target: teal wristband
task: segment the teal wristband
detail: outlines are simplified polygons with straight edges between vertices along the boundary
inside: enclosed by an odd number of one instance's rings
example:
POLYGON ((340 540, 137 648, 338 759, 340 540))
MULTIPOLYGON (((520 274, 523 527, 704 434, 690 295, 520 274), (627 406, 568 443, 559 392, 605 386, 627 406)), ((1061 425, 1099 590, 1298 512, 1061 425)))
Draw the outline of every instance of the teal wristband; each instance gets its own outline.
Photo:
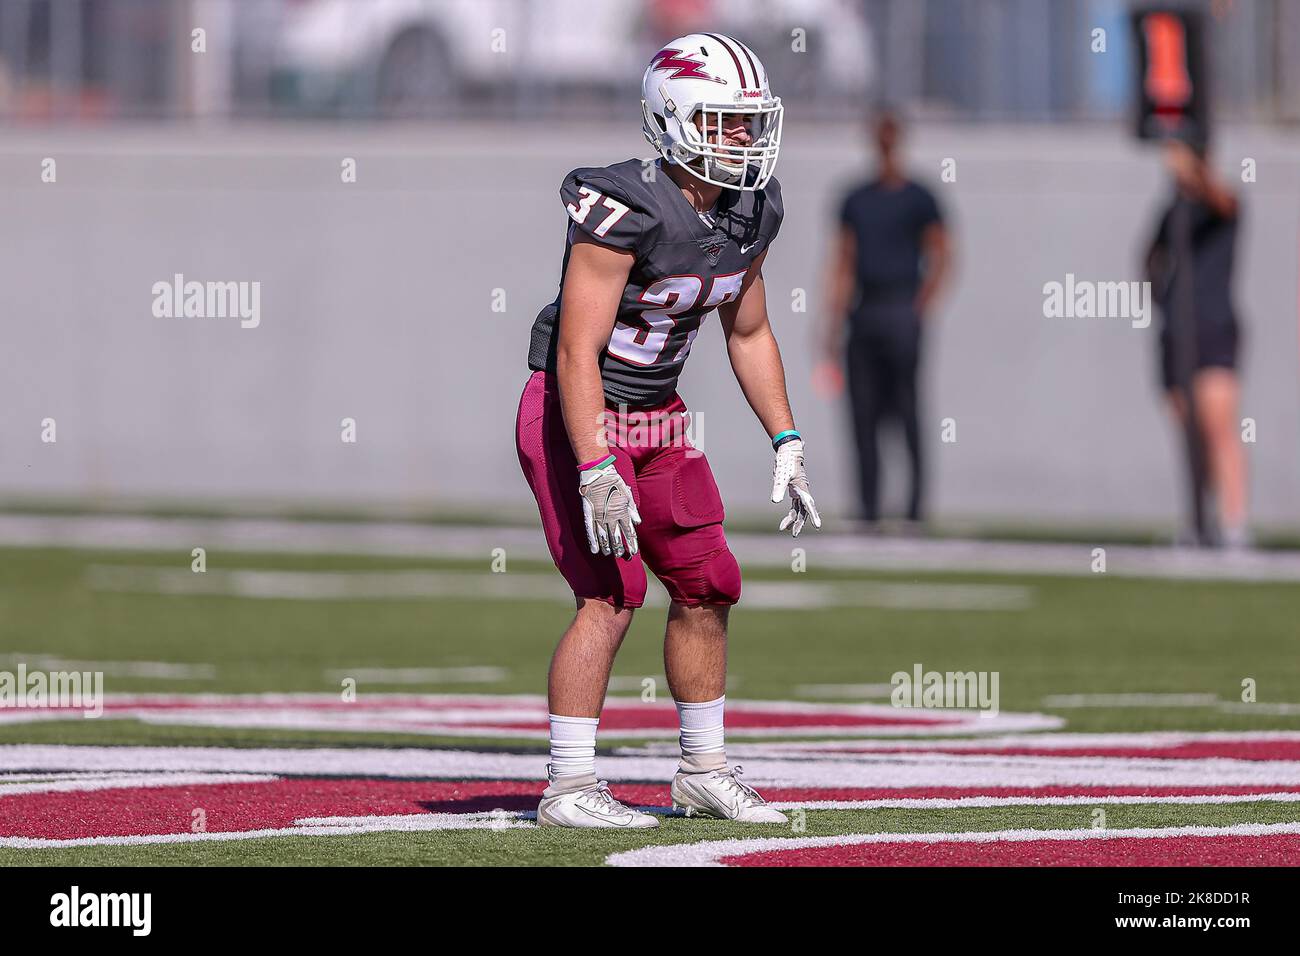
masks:
POLYGON ((597 468, 602 468, 615 461, 615 456, 611 454, 604 458, 579 465, 578 467, 580 471, 585 471, 597 468))
POLYGON ((781 432, 772 438, 772 445, 775 450, 782 444, 790 440, 801 439, 800 433, 796 430, 790 429, 781 432))

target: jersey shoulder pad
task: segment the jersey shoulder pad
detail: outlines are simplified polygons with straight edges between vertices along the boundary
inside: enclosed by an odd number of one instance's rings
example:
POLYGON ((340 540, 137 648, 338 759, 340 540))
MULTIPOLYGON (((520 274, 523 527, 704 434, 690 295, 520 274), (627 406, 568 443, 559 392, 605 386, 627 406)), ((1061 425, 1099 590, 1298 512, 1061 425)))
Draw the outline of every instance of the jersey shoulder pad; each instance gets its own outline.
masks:
POLYGON ((653 193, 640 178, 641 163, 635 159, 608 167, 586 167, 573 170, 565 179, 560 190, 561 199, 573 224, 598 242, 641 255, 648 251, 659 224, 653 193))

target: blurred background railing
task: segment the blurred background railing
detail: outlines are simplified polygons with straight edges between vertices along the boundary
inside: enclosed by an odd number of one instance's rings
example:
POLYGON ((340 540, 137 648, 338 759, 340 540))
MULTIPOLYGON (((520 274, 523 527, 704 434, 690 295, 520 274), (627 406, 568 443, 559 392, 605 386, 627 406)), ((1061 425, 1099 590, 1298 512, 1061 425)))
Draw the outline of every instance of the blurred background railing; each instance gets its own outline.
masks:
MULTIPOLYGON (((644 62, 659 39, 707 26, 751 38, 796 116, 822 119, 859 115, 864 98, 890 101, 919 116, 1012 122, 1120 119, 1126 112, 1132 41, 1127 0, 542 0, 4 0, 0 5, 0 116, 8 120, 131 120, 191 117, 276 118, 445 116, 467 118, 601 118, 622 114, 639 77, 627 64, 644 62), (1095 57, 1090 44, 1093 29, 1106 30, 1107 57, 1095 57)), ((1300 122, 1300 4, 1293 0, 1217 0, 1188 4, 1209 12, 1209 55, 1216 112, 1261 122, 1300 122)))

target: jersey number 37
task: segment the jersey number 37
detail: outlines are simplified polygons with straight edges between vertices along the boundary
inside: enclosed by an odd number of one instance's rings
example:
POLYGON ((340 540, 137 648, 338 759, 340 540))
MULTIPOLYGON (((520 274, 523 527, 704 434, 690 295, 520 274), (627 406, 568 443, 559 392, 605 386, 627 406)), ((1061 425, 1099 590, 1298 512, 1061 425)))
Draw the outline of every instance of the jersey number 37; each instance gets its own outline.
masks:
POLYGON ((580 198, 577 204, 567 203, 566 210, 574 222, 584 225, 596 202, 603 199, 602 205, 610 210, 601 223, 591 230, 596 237, 604 237, 613 226, 629 212, 628 206, 585 185, 578 188, 580 198))
MULTIPOLYGON (((643 311, 636 325, 617 323, 610 338, 608 353, 630 364, 651 366, 667 360, 673 363, 685 361, 700 326, 697 321, 670 357, 663 354, 679 317, 684 313, 705 313, 738 297, 746 271, 713 277, 707 297, 702 300, 703 278, 695 275, 667 276, 648 286, 640 296, 641 302, 662 307, 643 311)), ((630 211, 627 205, 585 185, 578 188, 579 201, 565 206, 574 223, 584 224, 598 203, 609 211, 601 222, 591 230, 594 236, 602 237, 630 211)))
POLYGON ((633 365, 648 366, 667 361, 678 363, 685 360, 698 333, 700 319, 711 310, 736 299, 740 292, 747 269, 736 273, 712 277, 707 296, 703 296, 703 278, 695 275, 668 276, 658 280, 645 289, 640 298, 641 302, 663 307, 642 311, 635 325, 618 322, 612 332, 608 347, 608 353, 633 365), (679 317, 685 313, 692 313, 697 317, 678 347, 669 356, 664 354, 679 317))

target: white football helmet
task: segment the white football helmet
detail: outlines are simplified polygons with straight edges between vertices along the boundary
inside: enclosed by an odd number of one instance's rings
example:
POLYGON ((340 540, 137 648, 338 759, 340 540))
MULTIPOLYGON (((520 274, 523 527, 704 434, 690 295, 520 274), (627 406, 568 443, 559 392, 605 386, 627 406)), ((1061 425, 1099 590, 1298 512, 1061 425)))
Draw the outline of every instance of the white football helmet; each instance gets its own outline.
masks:
POLYGON ((653 58, 643 77, 643 116, 645 137, 665 159, 678 164, 704 182, 734 190, 761 190, 772 176, 778 158, 783 111, 780 99, 772 96, 766 71, 756 55, 741 42, 719 34, 695 33, 670 41, 653 58), (724 116, 734 126, 734 114, 747 114, 748 145, 728 145, 723 138, 724 116))

